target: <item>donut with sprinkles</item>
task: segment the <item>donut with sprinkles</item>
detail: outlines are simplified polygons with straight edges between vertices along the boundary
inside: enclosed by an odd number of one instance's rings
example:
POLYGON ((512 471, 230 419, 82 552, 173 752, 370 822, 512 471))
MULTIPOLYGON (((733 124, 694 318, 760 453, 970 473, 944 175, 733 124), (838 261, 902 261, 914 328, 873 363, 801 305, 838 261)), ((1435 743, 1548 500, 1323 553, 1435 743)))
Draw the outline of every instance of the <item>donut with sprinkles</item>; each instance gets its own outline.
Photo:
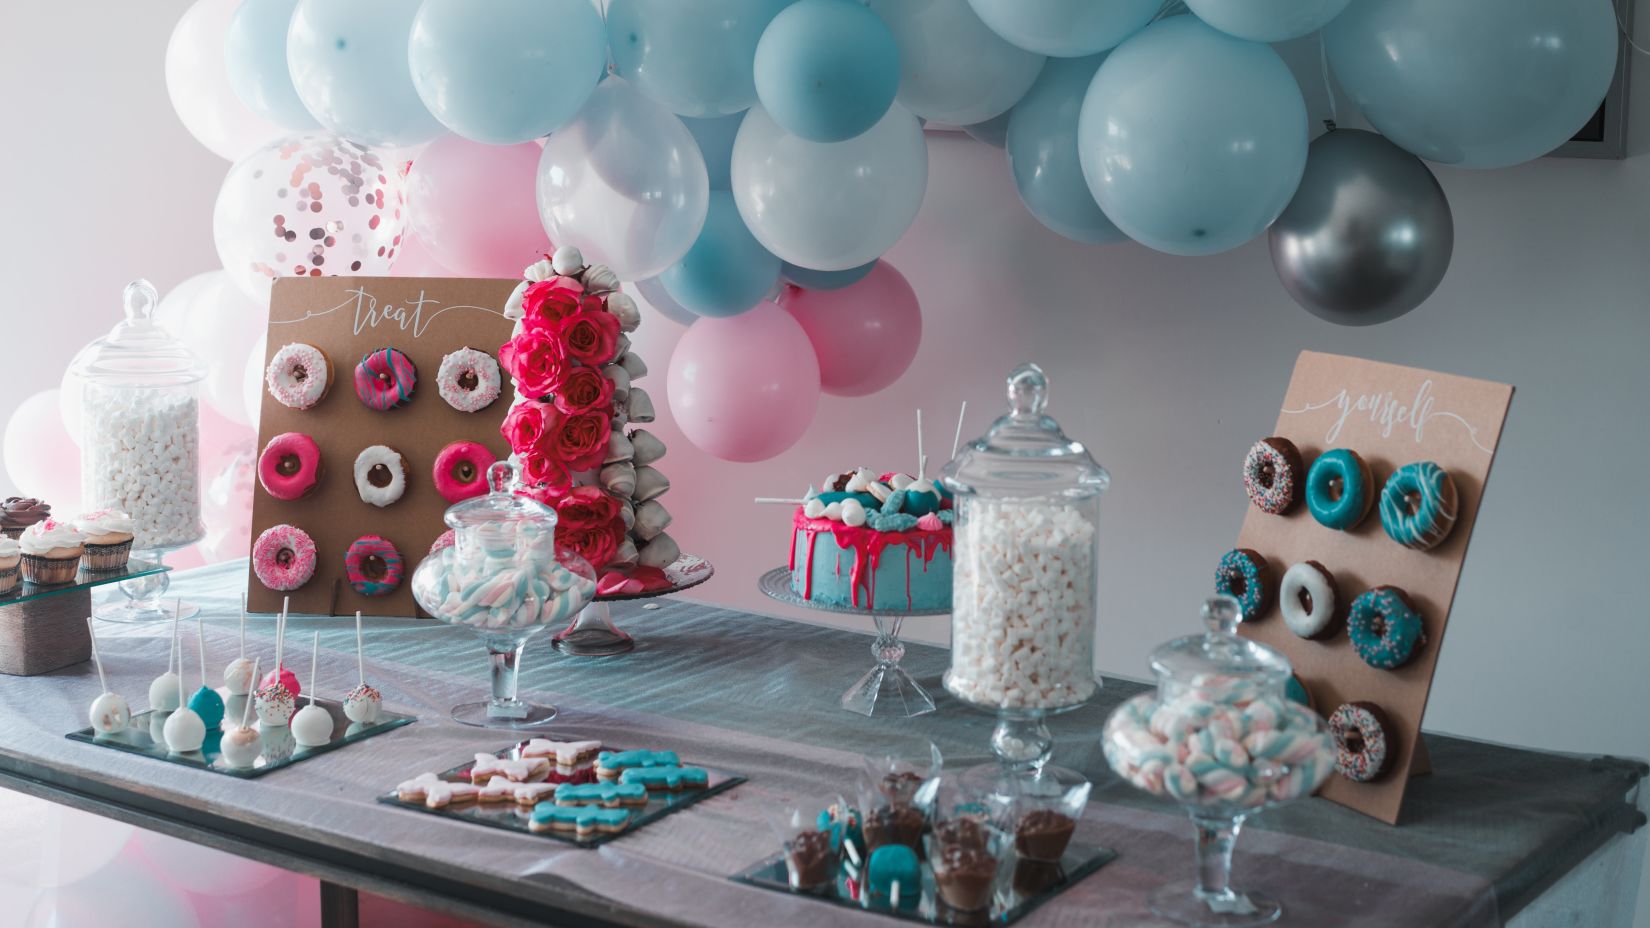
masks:
POLYGON ((286 524, 271 526, 261 533, 252 547, 251 558, 254 576, 267 588, 276 591, 292 591, 300 588, 312 579, 317 565, 317 550, 311 536, 300 528, 286 524))
POLYGON ((1229 551, 1221 558, 1215 574, 1215 593, 1233 596, 1242 608, 1244 620, 1252 620, 1263 614, 1269 605, 1270 568, 1265 558, 1254 550, 1241 548, 1229 551))
POLYGON ((330 383, 330 363, 324 352, 312 345, 301 343, 291 343, 280 348, 271 359, 266 369, 265 380, 268 391, 275 400, 285 407, 300 410, 307 410, 317 405, 327 394, 330 383))
POLYGON ((1403 590, 1392 586, 1379 586, 1360 595, 1351 603, 1346 620, 1350 640, 1356 652, 1371 667, 1389 670, 1398 668, 1409 662, 1425 642, 1424 626, 1420 613, 1410 605, 1403 590))
POLYGON ((1328 726, 1336 746, 1336 770, 1343 776, 1355 782, 1371 782, 1385 774, 1397 752, 1394 748, 1391 726, 1383 711, 1372 702, 1352 702, 1340 705, 1328 718, 1328 726))
POLYGON ((366 354, 354 370, 354 385, 357 396, 363 404, 376 411, 385 411, 405 405, 413 398, 417 383, 416 367, 406 354, 395 348, 385 347, 366 354))
POLYGON ((1301 456, 1295 445, 1289 439, 1274 436, 1262 439, 1254 444, 1246 454, 1243 471, 1243 485, 1252 504, 1267 514, 1281 515, 1290 510, 1297 502, 1304 469, 1301 456))
POLYGON ((482 410, 493 403, 501 393, 502 378, 499 364, 490 354, 468 347, 463 347, 444 356, 439 367, 436 380, 438 393, 447 404, 459 412, 472 413, 482 410))

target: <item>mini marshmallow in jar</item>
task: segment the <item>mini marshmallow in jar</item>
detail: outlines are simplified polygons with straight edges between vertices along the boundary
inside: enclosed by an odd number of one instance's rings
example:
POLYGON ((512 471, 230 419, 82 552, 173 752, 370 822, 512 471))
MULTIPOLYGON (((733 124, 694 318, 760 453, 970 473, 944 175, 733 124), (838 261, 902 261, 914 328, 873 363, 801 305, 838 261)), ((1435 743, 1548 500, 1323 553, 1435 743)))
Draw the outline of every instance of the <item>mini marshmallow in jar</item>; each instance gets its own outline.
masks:
POLYGON ((106 335, 84 347, 71 364, 71 383, 78 389, 82 416, 82 506, 87 510, 110 508, 127 512, 133 519, 134 551, 157 551, 185 546, 202 539, 199 443, 199 389, 207 371, 197 356, 152 319, 159 298, 152 284, 141 279, 124 288, 124 319, 106 335))
POLYGON ((982 438, 968 444, 944 469, 941 485, 954 499, 952 659, 943 683, 953 696, 979 708, 998 712, 1001 720, 991 746, 1005 765, 1039 771, 1053 747, 1042 717, 1083 704, 1098 688, 1093 649, 1097 618, 1096 585, 1100 497, 1109 485, 1109 475, 1080 443, 1068 438, 1046 413, 1049 385, 1038 366, 1027 364, 1017 368, 1007 380, 1009 413, 996 421, 982 438))

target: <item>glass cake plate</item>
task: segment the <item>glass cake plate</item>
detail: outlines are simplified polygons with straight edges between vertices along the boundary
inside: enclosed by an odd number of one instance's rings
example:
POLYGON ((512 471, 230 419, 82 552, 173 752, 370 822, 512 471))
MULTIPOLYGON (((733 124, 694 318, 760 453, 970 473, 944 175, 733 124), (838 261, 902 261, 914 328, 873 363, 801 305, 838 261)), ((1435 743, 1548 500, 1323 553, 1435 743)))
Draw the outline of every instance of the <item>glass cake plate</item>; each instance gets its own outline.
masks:
POLYGON ((714 567, 706 560, 695 555, 683 554, 663 570, 671 585, 666 588, 635 593, 599 594, 593 602, 575 615, 573 621, 553 638, 552 644, 558 651, 577 656, 608 656, 628 652, 634 648, 634 640, 626 633, 615 627, 608 603, 650 599, 682 592, 708 581, 714 574, 714 567))
POLYGON ((73 591, 88 590, 97 586, 170 572, 171 568, 160 563, 137 560, 130 560, 125 568, 102 571, 89 571, 82 568, 73 580, 65 583, 45 585, 24 580, 11 590, 0 595, 0 607, 24 603, 73 591))
POLYGON ((773 600, 797 607, 819 611, 871 617, 877 631, 871 650, 876 662, 840 699, 842 709, 871 717, 910 718, 933 712, 936 708, 932 696, 899 664, 906 650, 899 637, 904 620, 909 617, 950 615, 951 609, 909 609, 898 611, 868 610, 850 606, 813 601, 797 594, 791 587, 791 568, 777 567, 761 575, 758 584, 759 590, 773 600))
MULTIPOLYGON (((260 732, 262 749, 252 765, 246 768, 231 767, 221 755, 218 746, 224 727, 240 720, 247 696, 232 696, 220 688, 218 693, 225 701, 225 722, 216 730, 208 731, 206 741, 201 750, 184 754, 170 753, 160 735, 169 713, 149 710, 132 714, 130 725, 124 731, 108 735, 96 734, 90 727, 68 733, 66 737, 72 740, 244 779, 253 778, 412 723, 417 717, 383 711, 376 722, 369 724, 352 722, 345 716, 340 701, 318 698, 313 703, 329 712, 334 722, 332 738, 327 744, 314 747, 299 747, 287 727, 262 727, 254 713, 251 727, 260 732)), ((308 697, 302 697, 300 703, 307 706, 308 697)))
MULTIPOLYGON (((528 834, 588 848, 595 847, 638 830, 667 816, 746 782, 745 777, 683 759, 684 765, 698 767, 708 772, 708 784, 704 789, 650 792, 646 806, 635 807, 628 825, 623 831, 609 834, 600 833, 581 839, 572 834, 554 831, 534 832, 528 826, 534 806, 519 805, 513 801, 482 803, 473 800, 432 809, 422 801, 403 801, 394 789, 378 798, 380 803, 488 827, 528 834)), ((469 783, 473 760, 438 774, 443 781, 469 783)), ((522 741, 494 752, 495 756, 505 759, 520 759, 520 752, 528 742, 522 741)), ((594 776, 592 768, 582 768, 590 775, 568 782, 592 782, 594 776)))

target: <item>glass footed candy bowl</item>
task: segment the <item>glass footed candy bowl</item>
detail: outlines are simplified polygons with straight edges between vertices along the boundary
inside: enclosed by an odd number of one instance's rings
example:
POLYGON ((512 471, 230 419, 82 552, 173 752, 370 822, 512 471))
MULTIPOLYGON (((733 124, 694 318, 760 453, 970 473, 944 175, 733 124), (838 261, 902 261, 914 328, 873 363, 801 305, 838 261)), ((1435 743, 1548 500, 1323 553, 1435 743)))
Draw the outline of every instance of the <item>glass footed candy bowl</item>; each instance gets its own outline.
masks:
POLYGON ((443 519, 454 531, 454 545, 424 559, 412 576, 412 592, 419 605, 437 620, 474 629, 485 640, 491 663, 492 699, 455 706, 451 716, 462 723, 491 728, 524 728, 538 726, 555 717, 556 708, 528 703, 517 698, 521 654, 528 640, 544 627, 565 624, 596 596, 595 570, 577 553, 555 545, 556 512, 551 508, 511 492, 515 469, 507 461, 495 462, 488 470, 489 494, 450 506, 443 519))

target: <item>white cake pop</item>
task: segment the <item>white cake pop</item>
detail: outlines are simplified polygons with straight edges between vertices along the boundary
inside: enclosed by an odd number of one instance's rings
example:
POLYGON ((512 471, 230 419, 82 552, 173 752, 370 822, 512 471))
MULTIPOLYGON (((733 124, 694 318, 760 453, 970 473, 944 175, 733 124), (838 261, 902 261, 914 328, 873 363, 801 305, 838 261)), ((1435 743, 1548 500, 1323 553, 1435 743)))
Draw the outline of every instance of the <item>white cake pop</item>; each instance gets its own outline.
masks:
POLYGON ((174 633, 166 671, 154 679, 149 687, 148 698, 150 706, 158 712, 170 712, 177 709, 181 704, 179 693, 179 677, 173 670, 177 655, 177 640, 176 629, 177 615, 174 611, 174 633))
POLYGON ((318 659, 318 645, 319 633, 315 631, 312 643, 311 683, 308 704, 291 718, 290 729, 297 744, 304 747, 317 747, 330 742, 333 729, 333 718, 327 710, 315 705, 315 688, 318 659))
POLYGON ((87 622, 93 658, 103 692, 91 704, 89 715, 92 727, 97 734, 111 734, 124 731, 130 724, 130 709, 125 699, 109 690, 96 641, 92 618, 88 615, 87 622))
MULTIPOLYGON (((263 728, 286 727, 295 709, 295 695, 279 678, 260 688, 253 695, 254 709, 263 728)), ((277 642, 276 665, 280 669, 284 654, 284 632, 287 619, 287 606, 283 601, 283 609, 277 621, 277 642)))
MULTIPOLYGON (((168 716, 163 727, 164 740, 171 753, 184 754, 198 751, 204 742, 206 731, 205 725, 198 714, 183 704, 183 683, 181 675, 182 657, 180 650, 178 663, 179 669, 177 688, 179 707, 168 716)), ((177 636, 177 618, 175 614, 173 631, 175 651, 177 636)))
POLYGON ((361 611, 357 610, 356 615, 356 627, 358 670, 358 686, 350 691, 344 698, 343 707, 346 717, 355 723, 370 724, 377 721, 381 712, 382 698, 380 692, 365 682, 364 673, 363 641, 361 611))
MULTIPOLYGON (((225 761, 230 767, 243 769, 252 767, 262 748, 260 734, 249 726, 252 700, 248 698, 243 701, 239 726, 226 732, 220 742, 220 748, 225 761)), ((250 674, 255 678, 259 661, 253 660, 250 674)))
POLYGON ((246 597, 243 592, 239 630, 239 656, 226 666, 223 676, 226 691, 233 696, 244 696, 251 692, 256 678, 254 661, 249 661, 245 656, 246 597))

